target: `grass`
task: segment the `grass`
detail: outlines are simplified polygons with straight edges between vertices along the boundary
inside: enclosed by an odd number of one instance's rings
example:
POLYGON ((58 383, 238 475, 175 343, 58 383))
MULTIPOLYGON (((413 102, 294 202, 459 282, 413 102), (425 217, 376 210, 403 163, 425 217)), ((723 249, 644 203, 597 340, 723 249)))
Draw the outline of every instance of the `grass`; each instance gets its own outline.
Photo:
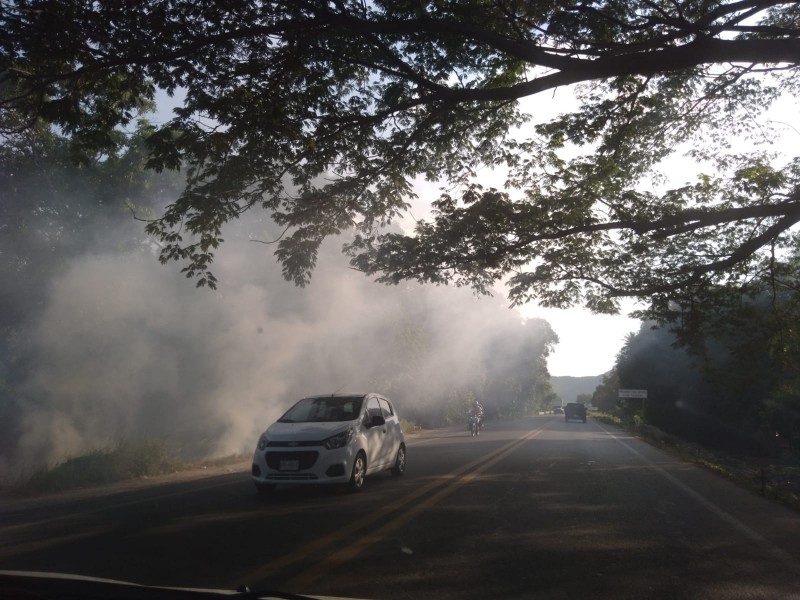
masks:
POLYGON ((623 427, 623 423, 621 419, 617 416, 610 413, 605 412, 601 412, 595 411, 588 414, 595 419, 602 422, 620 427, 623 427))
POLYGON ((23 491, 38 492, 52 492, 99 485, 135 478, 173 472, 182 465, 163 441, 149 440, 138 443, 121 443, 112 448, 94 450, 79 456, 69 458, 54 466, 36 471, 22 487, 23 491))
POLYGON ((406 419, 401 419, 401 428, 404 434, 410 434, 415 432, 421 429, 419 425, 413 421, 406 419))

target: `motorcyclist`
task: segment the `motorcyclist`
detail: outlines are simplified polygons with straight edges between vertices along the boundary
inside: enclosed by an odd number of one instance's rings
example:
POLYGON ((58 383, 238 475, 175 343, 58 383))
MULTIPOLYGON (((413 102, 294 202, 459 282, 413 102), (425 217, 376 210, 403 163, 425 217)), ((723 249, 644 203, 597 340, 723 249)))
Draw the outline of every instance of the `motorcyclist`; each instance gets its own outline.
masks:
POLYGON ((484 410, 482 406, 478 400, 475 400, 472 406, 469 411, 468 416, 471 419, 473 416, 477 418, 478 422, 478 428, 483 429, 484 414, 484 410))

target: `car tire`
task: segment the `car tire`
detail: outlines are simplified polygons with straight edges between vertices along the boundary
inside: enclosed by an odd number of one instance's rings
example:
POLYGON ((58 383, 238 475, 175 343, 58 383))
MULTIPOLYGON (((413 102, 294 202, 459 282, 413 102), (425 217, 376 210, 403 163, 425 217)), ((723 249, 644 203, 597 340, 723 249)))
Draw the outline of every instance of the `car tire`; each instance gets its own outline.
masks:
POLYGON ((350 479, 347 485, 350 492, 359 492, 363 487, 364 480, 366 475, 366 458, 363 452, 359 452, 354 459, 353 466, 350 479))
POLYGON ((404 474, 406 465, 405 462, 405 456, 406 450, 405 446, 401 444, 398 450, 395 463, 391 470, 392 476, 401 476, 404 474))
POLYGON ((259 495, 266 495, 270 493, 275 489, 276 485, 274 484, 267 484, 255 483, 256 490, 259 495))

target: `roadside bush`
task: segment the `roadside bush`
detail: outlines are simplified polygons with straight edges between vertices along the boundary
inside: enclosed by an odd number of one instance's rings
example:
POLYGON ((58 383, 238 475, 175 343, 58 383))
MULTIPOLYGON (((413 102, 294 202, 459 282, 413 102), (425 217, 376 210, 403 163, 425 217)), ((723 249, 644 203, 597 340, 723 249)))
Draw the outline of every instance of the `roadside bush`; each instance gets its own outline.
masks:
POLYGON ((401 428, 404 434, 408 434, 413 433, 421 428, 415 422, 407 419, 401 419, 401 428))
POLYGON ((607 412, 595 411, 588 414, 598 421, 613 425, 615 425, 619 427, 623 427, 623 421, 617 416, 607 412))
POLYGON ((35 473, 23 487, 29 491, 48 492, 105 484, 128 479, 171 472, 177 468, 178 462, 165 443, 159 440, 147 440, 136 444, 122 443, 112 448, 94 450, 82 455, 70 458, 52 467, 43 469, 35 473))

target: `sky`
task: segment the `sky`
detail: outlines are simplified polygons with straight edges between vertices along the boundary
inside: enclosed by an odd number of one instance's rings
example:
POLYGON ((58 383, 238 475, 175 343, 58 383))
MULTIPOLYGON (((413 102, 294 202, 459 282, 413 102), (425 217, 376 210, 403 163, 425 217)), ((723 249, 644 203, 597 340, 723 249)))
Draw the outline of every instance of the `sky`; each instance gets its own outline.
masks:
POLYGON ((564 309, 552 309, 531 305, 526 305, 517 310, 526 318, 542 318, 548 321, 560 340, 558 345, 548 361, 548 370, 552 376, 592 376, 604 374, 614 366, 615 358, 622 346, 627 334, 638 332, 641 322, 625 315, 596 315, 585 309, 580 308, 564 309))

